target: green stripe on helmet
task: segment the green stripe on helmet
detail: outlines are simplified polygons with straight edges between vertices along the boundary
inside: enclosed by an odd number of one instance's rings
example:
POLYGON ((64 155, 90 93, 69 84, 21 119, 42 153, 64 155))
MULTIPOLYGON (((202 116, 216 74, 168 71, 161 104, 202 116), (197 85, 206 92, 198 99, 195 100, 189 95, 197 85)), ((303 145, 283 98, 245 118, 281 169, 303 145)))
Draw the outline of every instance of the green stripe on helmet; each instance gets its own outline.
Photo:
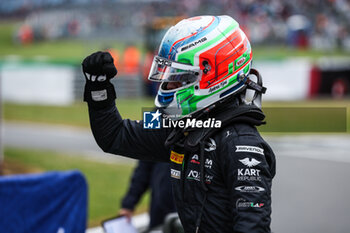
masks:
MULTIPOLYGON (((236 74, 227 80, 229 80, 229 81, 227 85, 208 95, 196 96, 190 96, 194 94, 194 86, 193 86, 188 89, 186 89, 177 94, 177 98, 178 102, 176 103, 180 103, 182 110, 182 115, 186 115, 197 110, 197 106, 198 102, 199 102, 216 94, 222 91, 227 88, 231 88, 233 84, 235 84, 238 80, 238 74, 236 74)), ((250 68, 250 63, 249 63, 243 68, 243 72, 247 74, 250 68)), ((233 67, 233 63, 229 64, 229 68, 231 64, 232 64, 233 67)), ((230 71, 227 75, 227 76, 230 75, 230 71)))

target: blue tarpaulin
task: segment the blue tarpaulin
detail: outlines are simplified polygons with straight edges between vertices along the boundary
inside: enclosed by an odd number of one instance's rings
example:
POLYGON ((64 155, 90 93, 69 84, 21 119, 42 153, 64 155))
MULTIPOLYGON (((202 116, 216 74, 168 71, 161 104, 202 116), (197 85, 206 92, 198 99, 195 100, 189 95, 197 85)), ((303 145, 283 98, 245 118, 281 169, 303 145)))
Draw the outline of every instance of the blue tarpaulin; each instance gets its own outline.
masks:
POLYGON ((87 185, 84 177, 79 171, 70 171, 68 172, 50 172, 42 174, 5 176, 0 177, 0 233, 84 233, 86 228, 87 212, 87 185))

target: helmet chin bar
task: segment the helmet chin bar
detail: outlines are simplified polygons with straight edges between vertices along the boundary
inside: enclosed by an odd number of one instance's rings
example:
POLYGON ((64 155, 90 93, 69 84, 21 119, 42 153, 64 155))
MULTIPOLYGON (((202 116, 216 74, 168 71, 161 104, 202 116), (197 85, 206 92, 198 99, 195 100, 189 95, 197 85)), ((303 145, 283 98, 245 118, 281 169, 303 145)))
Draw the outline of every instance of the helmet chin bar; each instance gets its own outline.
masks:
MULTIPOLYGON (((255 69, 251 68, 245 83, 246 87, 246 89, 250 89, 255 91, 254 95, 251 101, 249 103, 246 99, 246 91, 245 91, 241 94, 241 98, 244 103, 249 104, 253 104, 260 108, 261 108, 262 104, 262 93, 263 95, 266 91, 266 87, 263 86, 262 78, 259 72, 255 69), (251 75, 255 75, 257 78, 257 82, 252 81, 249 77, 251 75)), ((241 75, 245 75, 243 72, 241 75)))

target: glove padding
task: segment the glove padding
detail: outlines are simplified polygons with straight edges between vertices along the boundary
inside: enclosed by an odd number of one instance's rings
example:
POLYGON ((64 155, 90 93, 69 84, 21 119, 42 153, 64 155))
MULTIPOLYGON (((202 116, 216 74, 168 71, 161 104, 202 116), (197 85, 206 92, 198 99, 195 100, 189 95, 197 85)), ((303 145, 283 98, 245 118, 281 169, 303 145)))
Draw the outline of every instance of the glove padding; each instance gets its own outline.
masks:
POLYGON ((109 80, 114 77, 117 73, 117 69, 114 65, 112 56, 107 52, 97 52, 90 55, 84 59, 82 63, 82 67, 86 82, 84 93, 84 101, 88 102, 89 106, 96 108, 103 108, 112 103, 113 103, 116 97, 114 87, 109 80))

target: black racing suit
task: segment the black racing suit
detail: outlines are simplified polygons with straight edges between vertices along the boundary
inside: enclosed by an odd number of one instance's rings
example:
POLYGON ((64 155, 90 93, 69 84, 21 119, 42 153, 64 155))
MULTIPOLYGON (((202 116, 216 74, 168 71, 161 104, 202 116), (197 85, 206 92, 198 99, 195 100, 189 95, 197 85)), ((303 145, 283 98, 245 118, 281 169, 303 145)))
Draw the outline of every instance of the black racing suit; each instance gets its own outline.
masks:
POLYGON ((110 104, 102 109, 95 109, 89 105, 90 122, 93 134, 99 146, 106 152, 142 160, 166 161, 171 163, 171 174, 175 201, 180 218, 186 233, 194 233, 199 225, 199 232, 214 233, 241 233, 270 232, 271 196, 271 189, 272 179, 275 174, 275 158, 271 149, 261 137, 252 122, 260 121, 250 117, 252 121, 242 120, 232 121, 206 139, 202 151, 192 151, 176 146, 166 147, 164 144, 171 131, 170 129, 149 130, 143 128, 143 123, 126 119, 122 119, 114 103, 110 104))

